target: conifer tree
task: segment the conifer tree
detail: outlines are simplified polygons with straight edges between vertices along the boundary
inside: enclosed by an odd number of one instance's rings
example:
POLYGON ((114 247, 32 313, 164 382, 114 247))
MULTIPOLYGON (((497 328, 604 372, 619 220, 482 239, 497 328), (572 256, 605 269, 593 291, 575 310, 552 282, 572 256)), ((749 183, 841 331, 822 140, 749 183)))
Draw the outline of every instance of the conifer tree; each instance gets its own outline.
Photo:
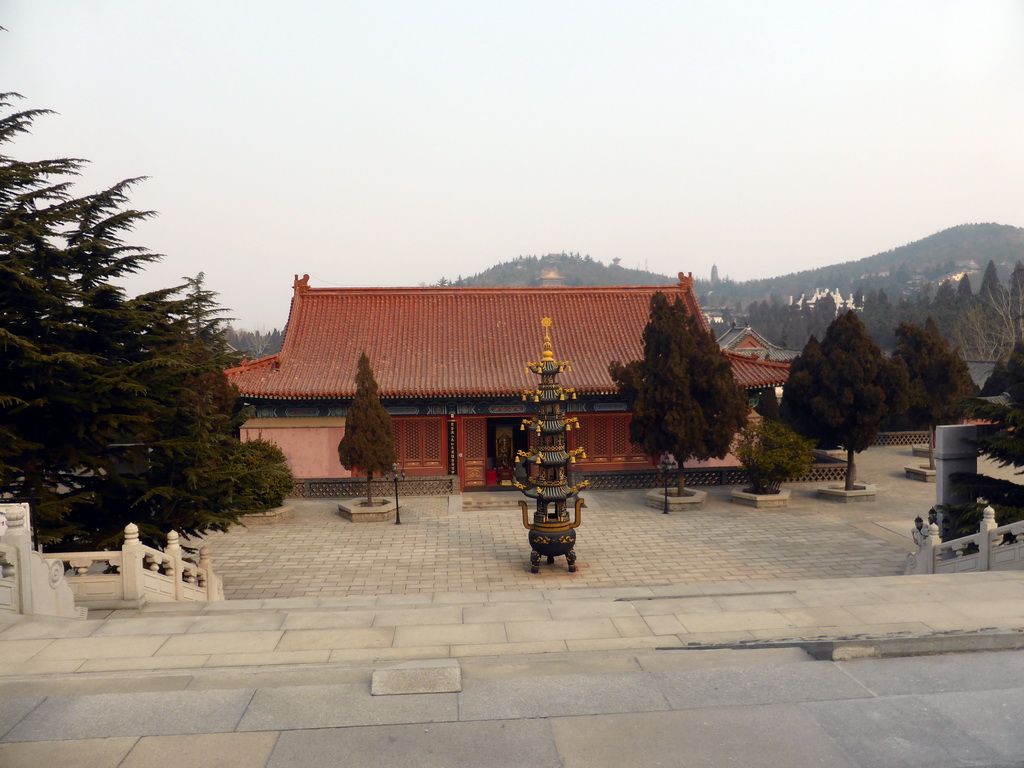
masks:
MULTIPOLYGON (((722 458, 728 453, 734 436, 745 424, 748 412, 746 395, 736 383, 729 362, 713 339, 690 313, 678 297, 671 304, 662 292, 656 292, 651 300, 649 321, 643 332, 644 359, 624 364, 614 360, 609 367, 609 374, 631 407, 630 438, 654 457, 671 452, 680 463, 688 459, 722 458)), ((678 493, 683 494, 686 476, 681 470, 678 474, 678 493)))
POLYGON ((896 330, 898 345, 893 357, 903 360, 908 370, 909 380, 907 415, 914 425, 927 427, 929 434, 929 468, 934 469, 935 426, 950 422, 954 417, 959 401, 975 390, 966 363, 949 345, 940 333, 933 319, 929 316, 924 327, 908 323, 901 323, 896 330))
POLYGON ((779 403, 774 387, 771 387, 761 392, 756 409, 757 413, 766 420, 780 422, 779 403))
POLYGON ((338 448, 340 462, 346 469, 363 471, 367 476, 367 504, 372 504, 371 484, 374 473, 386 473, 398 461, 390 416, 379 400, 379 388, 374 376, 368 356, 363 352, 358 362, 355 395, 346 415, 345 431, 338 448))
MULTIPOLYGON (((987 422, 991 425, 976 441, 981 453, 1004 467, 1020 468, 1024 466, 1024 430, 1020 429, 1024 421, 1024 346, 1018 345, 1009 356, 1002 373, 1004 386, 1009 402, 1002 399, 969 398, 961 402, 961 412, 969 418, 987 422)), ((1024 518, 1024 486, 1015 481, 978 474, 955 474, 953 481, 996 508, 997 522, 1002 525, 1024 518)))
POLYGON ((970 275, 964 274, 959 281, 957 289, 957 302, 960 303, 970 301, 973 297, 973 291, 969 276, 970 275))
POLYGON ((994 261, 990 260, 986 267, 978 293, 979 297, 991 299, 997 296, 1003 289, 1002 285, 1000 284, 996 267, 994 261))
POLYGON ((864 450, 872 444, 886 416, 906 409, 908 376, 905 364, 900 360, 886 360, 878 346, 870 339, 855 311, 840 314, 829 327, 821 344, 812 336, 801 354, 793 361, 780 408, 782 417, 804 435, 829 444, 842 444, 847 453, 846 490, 853 490, 856 482, 855 454, 864 450))
MULTIPOLYGON (((132 298, 113 282, 142 269, 159 256, 124 242, 124 236, 151 214, 127 208, 131 179, 97 193, 75 197, 72 183, 85 161, 69 159, 24 162, 0 153, 0 435, 0 496, 33 498, 33 523, 41 543, 68 549, 95 549, 115 544, 127 523, 137 523, 144 537, 158 544, 171 528, 189 536, 227 527, 235 518, 233 499, 240 489, 233 466, 238 440, 233 433, 241 416, 236 409, 236 394, 222 373, 229 360, 214 317, 219 311, 199 278, 181 289, 171 288, 132 298)), ((25 132, 45 110, 31 110, 0 115, 0 148, 25 132)), ((0 109, 10 108, 15 95, 0 96, 0 109)))

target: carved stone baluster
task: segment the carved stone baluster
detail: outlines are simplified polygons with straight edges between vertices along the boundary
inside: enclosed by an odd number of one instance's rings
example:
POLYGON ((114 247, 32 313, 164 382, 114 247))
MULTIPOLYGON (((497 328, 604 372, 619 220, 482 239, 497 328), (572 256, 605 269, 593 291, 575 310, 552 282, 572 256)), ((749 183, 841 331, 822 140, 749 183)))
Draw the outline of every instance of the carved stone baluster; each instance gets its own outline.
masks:
POLYGON ((74 571, 76 576, 83 576, 87 574, 93 562, 91 558, 87 559, 83 558, 78 558, 76 559, 72 559, 68 562, 74 571))

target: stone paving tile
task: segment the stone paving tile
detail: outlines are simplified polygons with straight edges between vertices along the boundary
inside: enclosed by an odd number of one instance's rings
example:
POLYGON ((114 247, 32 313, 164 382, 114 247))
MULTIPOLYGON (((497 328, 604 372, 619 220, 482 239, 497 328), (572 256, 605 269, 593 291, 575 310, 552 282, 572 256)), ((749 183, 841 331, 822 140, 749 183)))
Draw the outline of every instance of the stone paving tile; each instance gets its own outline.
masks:
POLYGON ((754 579, 791 581, 899 575, 908 549, 893 540, 893 531, 911 530, 914 517, 934 505, 934 486, 903 479, 891 468, 901 468, 911 453, 909 447, 871 448, 857 458, 860 479, 884 479, 878 503, 839 506, 817 501, 811 485, 794 485, 790 509, 767 512, 731 504, 728 487, 711 488, 703 511, 665 516, 644 506, 643 491, 611 491, 590 493, 578 537, 579 572, 568 574, 563 559, 530 575, 528 542, 512 496, 509 511, 466 511, 461 503, 471 497, 409 497, 403 504, 403 524, 356 524, 338 517, 335 500, 297 500, 295 518, 282 523, 212 534, 205 539, 229 598, 275 598, 297 596, 312 600, 364 596, 390 596, 399 605, 431 602, 433 593, 455 593, 472 601, 472 593, 491 592, 484 600, 497 602, 496 593, 529 591, 590 589, 595 598, 610 588, 658 591, 674 584, 710 585, 754 579), (872 527, 886 537, 870 535, 872 527))
MULTIPOLYGON (((122 761, 139 740, 134 737, 119 737, 114 738, 40 742, 32 742, 0 744, 0 765, 12 768, 33 768, 47 766, 75 766, 75 768, 112 768, 126 765, 122 761)), ((166 766, 166 762, 158 761, 146 765, 151 766, 155 765, 166 766)))

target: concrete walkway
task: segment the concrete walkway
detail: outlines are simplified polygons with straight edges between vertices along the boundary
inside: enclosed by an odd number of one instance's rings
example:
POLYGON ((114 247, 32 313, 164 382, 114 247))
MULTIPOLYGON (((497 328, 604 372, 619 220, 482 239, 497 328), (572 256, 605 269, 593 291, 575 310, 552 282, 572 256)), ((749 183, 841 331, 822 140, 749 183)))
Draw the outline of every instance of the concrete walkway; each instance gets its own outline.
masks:
POLYGON ((1024 572, 654 587, 332 598, 290 598, 189 605, 156 603, 140 611, 113 611, 85 621, 18 621, 0 631, 0 765, 7 766, 252 766, 438 766, 785 765, 872 766, 1009 765, 1023 754, 1024 651, 890 659, 860 656, 1016 647, 1024 645, 1024 572), (370 696, 371 674, 401 661, 456 658, 462 673, 461 692, 370 696))
POLYGON ((141 610, 93 611, 87 621, 0 620, 0 768, 71 765, 77 768, 260 766, 450 766, 793 766, 1021 766, 1024 753, 1024 572, 899 577, 913 517, 928 510, 935 487, 902 479, 908 448, 868 452, 861 473, 883 491, 875 504, 825 505, 799 489, 790 511, 749 510, 729 504, 720 488, 700 515, 664 516, 637 503, 638 494, 594 494, 580 533, 580 574, 566 574, 563 563, 530 575, 524 533, 513 510, 473 514, 431 499, 403 514, 403 526, 349 524, 314 504, 294 521, 209 538, 231 594, 260 596, 205 604, 150 604, 141 610), (396 664, 457 664, 462 690, 373 696, 371 678, 396 664), (368 561, 351 564, 355 552, 376 546, 368 561), (311 556, 290 573, 298 548, 311 556))

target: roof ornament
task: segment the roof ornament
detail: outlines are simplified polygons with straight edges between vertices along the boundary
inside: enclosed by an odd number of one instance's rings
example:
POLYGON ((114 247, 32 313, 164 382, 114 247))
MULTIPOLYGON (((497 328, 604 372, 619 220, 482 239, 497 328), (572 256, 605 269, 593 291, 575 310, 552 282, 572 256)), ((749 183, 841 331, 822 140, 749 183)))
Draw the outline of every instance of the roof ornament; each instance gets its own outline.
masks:
POLYGON ((309 281, 310 277, 309 274, 304 274, 301 279, 297 274, 294 277, 293 287, 295 294, 309 290, 309 281))

